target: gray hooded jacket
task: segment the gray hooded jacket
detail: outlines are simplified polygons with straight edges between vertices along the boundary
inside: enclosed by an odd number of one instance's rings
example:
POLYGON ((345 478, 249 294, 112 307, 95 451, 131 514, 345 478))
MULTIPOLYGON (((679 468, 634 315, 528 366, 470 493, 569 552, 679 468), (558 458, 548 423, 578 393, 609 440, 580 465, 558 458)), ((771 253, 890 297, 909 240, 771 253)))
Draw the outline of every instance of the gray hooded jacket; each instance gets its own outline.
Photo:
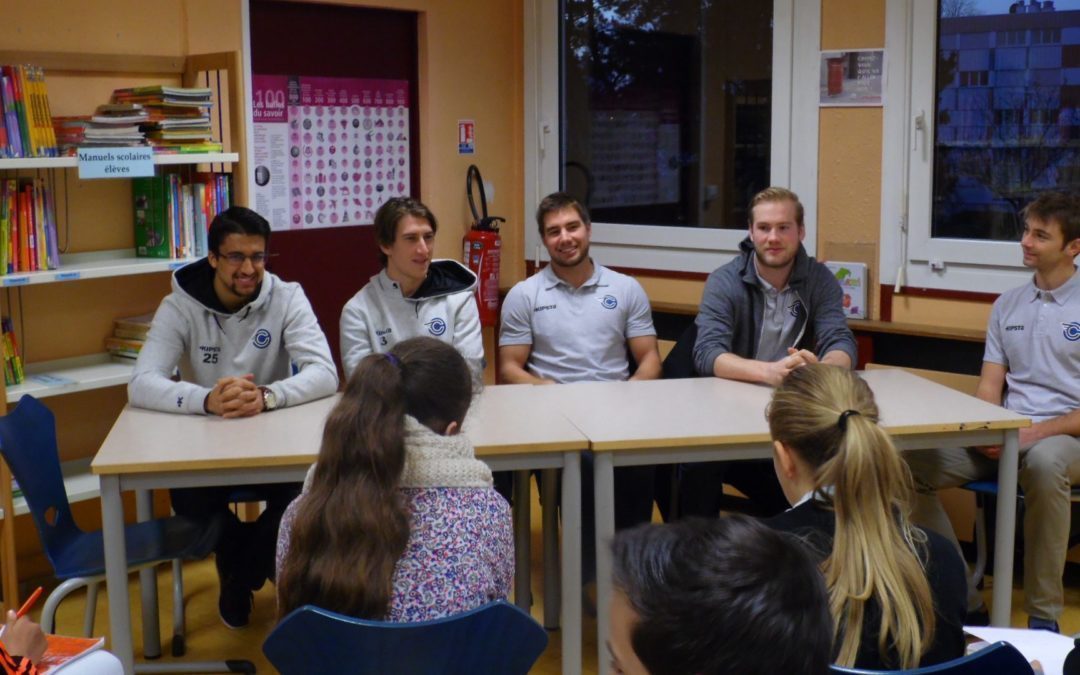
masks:
POLYGON ((204 399, 220 378, 253 374, 255 383, 272 390, 280 408, 328 396, 337 390, 338 380, 328 344, 301 286, 266 272, 255 299, 234 313, 225 312, 212 289, 214 270, 205 258, 178 269, 172 277, 173 292, 163 300, 154 317, 148 337, 138 357, 127 395, 134 406, 170 412, 204 414, 204 399), (176 382, 170 378, 178 366, 182 381, 176 382))
MULTIPOLYGON (((701 375, 712 375, 715 358, 727 352, 743 358, 755 358, 760 338, 765 307, 763 293, 759 287, 753 261, 755 252, 748 237, 740 243, 740 256, 711 273, 707 280, 696 321, 697 337, 693 352, 694 368, 701 375)), ((848 327, 842 305, 843 294, 839 284, 828 268, 808 255, 800 243, 788 284, 797 294, 800 301, 795 343, 791 347, 810 350, 820 357, 831 351, 839 350, 848 354, 853 365, 857 362, 856 345, 853 334, 848 327)))

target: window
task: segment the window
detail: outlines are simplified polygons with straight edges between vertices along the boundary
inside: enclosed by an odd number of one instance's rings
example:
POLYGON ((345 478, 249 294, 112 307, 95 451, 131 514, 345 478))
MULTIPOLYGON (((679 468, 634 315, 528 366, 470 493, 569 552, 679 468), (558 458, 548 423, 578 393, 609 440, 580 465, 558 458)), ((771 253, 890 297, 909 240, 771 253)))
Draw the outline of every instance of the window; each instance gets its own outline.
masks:
POLYGON ((887 52, 911 55, 910 59, 897 59, 889 74, 887 99, 903 103, 885 110, 886 139, 883 193, 882 280, 926 287, 1000 292, 1026 278, 1017 243, 1023 226, 1018 211, 1042 190, 1080 190, 1076 130, 1080 122, 1080 98, 1074 90, 1080 46, 1080 0, 1001 2, 997 0, 889 0, 887 7, 887 52))
POLYGON ((820 14, 819 2, 780 0, 772 2, 701 2, 694 0, 527 0, 526 62, 533 66, 526 69, 526 251, 543 253, 531 213, 539 199, 558 188, 569 191, 589 206, 593 219, 592 244, 598 260, 608 265, 645 269, 709 272, 736 250, 746 231, 746 204, 755 192, 771 184, 787 185, 800 194, 807 211, 808 248, 813 249, 813 218, 816 213, 817 79, 820 14))

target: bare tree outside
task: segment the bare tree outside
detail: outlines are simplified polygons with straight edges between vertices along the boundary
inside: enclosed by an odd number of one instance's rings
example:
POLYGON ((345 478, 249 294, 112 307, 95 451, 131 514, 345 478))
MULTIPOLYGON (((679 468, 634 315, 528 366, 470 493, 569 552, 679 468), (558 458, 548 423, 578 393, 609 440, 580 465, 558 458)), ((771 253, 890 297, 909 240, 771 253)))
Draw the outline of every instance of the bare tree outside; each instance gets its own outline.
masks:
POLYGON ((982 13, 976 0, 941 0, 940 7, 940 14, 941 18, 953 18, 978 15, 982 13))

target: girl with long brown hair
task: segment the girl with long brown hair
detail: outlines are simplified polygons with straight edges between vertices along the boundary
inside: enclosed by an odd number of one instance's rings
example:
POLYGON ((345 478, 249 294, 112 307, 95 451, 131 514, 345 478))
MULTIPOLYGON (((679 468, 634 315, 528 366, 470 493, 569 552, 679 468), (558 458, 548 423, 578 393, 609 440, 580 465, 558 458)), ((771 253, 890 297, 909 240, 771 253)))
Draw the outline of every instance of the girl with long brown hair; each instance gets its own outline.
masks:
POLYGON ((507 596, 513 576, 513 540, 509 506, 493 489, 490 469, 474 457, 472 446, 460 430, 472 397, 472 381, 466 361, 452 346, 430 338, 413 338, 396 344, 388 353, 367 355, 355 369, 340 400, 327 418, 318 460, 309 472, 302 494, 286 509, 278 541, 278 611, 281 618, 301 605, 310 604, 360 618, 411 621, 427 620, 463 611, 507 596))
POLYGON ((871 669, 907 669, 941 662, 962 656, 964 647, 962 624, 966 606, 965 569, 954 548, 941 535, 915 527, 909 520, 912 475, 888 435, 879 425, 879 412, 870 388, 861 378, 845 369, 816 363, 792 371, 775 391, 767 413, 774 446, 774 463, 780 483, 793 508, 767 521, 773 527, 799 534, 821 558, 834 622, 836 664, 871 669))

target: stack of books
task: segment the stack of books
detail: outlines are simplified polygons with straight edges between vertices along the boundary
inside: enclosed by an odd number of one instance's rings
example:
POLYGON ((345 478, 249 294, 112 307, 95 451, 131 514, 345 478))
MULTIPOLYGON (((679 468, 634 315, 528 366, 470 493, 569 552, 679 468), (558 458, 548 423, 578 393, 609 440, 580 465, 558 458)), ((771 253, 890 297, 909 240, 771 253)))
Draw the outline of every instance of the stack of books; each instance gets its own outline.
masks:
POLYGON ((0 109, 2 113, 0 121, 0 158, 27 158, 60 156, 53 128, 44 72, 42 68, 29 65, 1 65, 0 70, 0 109))
POLYGON ((177 153, 195 153, 220 152, 223 144, 214 140, 209 112, 213 104, 211 88, 190 88, 156 85, 114 90, 113 104, 140 104, 149 116, 142 128, 156 152, 177 153))
POLYGON ((99 106, 93 116, 52 117, 53 130, 62 155, 73 155, 78 147, 121 147, 145 145, 145 135, 139 126, 148 121, 148 113, 138 104, 104 104, 99 106))
POLYGON ((179 174, 172 173, 163 175, 132 179, 134 210, 136 254, 141 257, 164 258, 178 258, 201 257, 207 255, 207 234, 209 226, 215 216, 229 207, 231 202, 229 174, 193 173, 182 178, 179 174))
POLYGON ((58 268, 60 263, 57 237, 56 212, 52 193, 44 178, 0 179, 0 275, 58 268))
POLYGON ((148 334, 153 316, 153 313, 133 317, 117 319, 114 322, 114 334, 106 339, 105 346, 115 361, 132 362, 137 358, 148 334))
POLYGON ((0 338, 0 351, 2 349, 5 385, 10 386, 22 383, 26 379, 21 358, 19 354, 18 346, 13 329, 11 317, 0 317, 0 330, 3 334, 0 338))

